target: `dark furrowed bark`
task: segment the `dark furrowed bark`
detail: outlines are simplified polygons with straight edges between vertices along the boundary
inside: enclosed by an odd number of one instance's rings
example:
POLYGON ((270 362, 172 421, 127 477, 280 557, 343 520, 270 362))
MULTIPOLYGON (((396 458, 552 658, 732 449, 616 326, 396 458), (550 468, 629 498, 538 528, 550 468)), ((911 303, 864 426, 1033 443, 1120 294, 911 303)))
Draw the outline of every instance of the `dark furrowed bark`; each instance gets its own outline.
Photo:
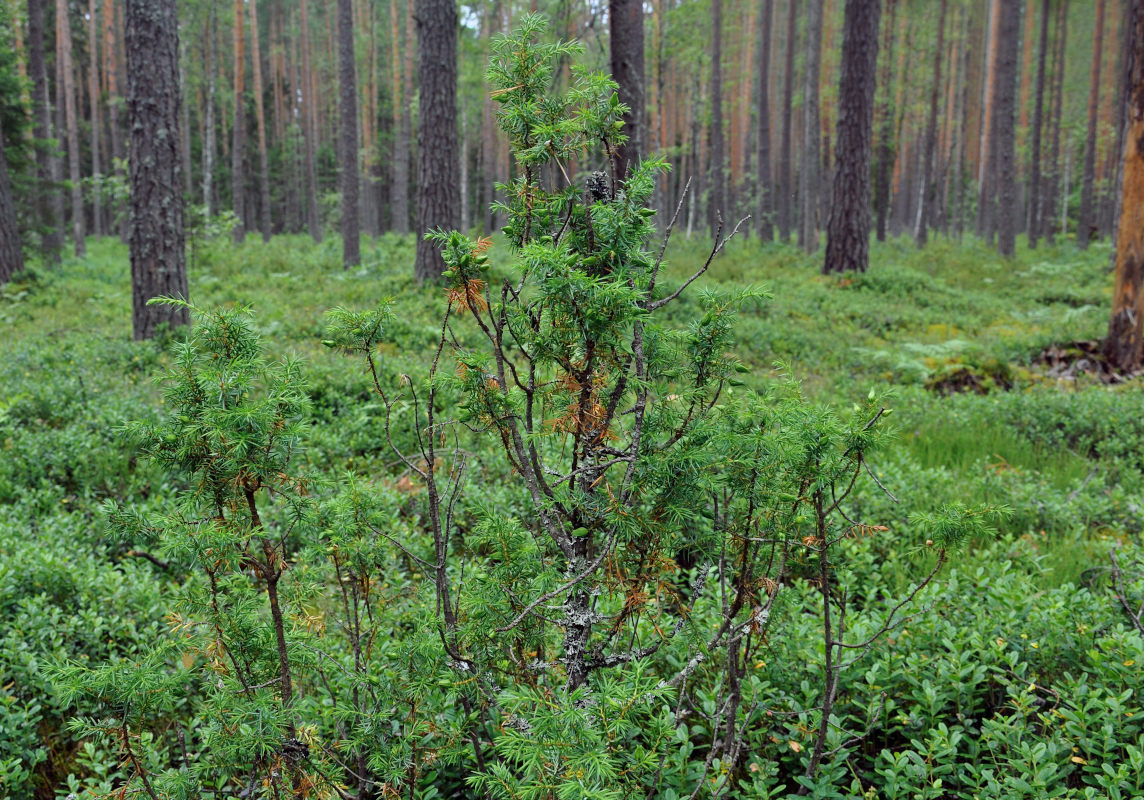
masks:
POLYGON ((458 159, 457 102, 457 43, 458 11, 454 0, 418 0, 416 18, 419 52, 420 103, 418 138, 418 199, 416 277, 419 281, 436 280, 444 270, 444 262, 436 244, 425 240, 423 234, 434 229, 454 229, 459 223, 459 194, 456 173, 458 159))
POLYGON ((126 38, 128 93, 127 103, 130 128, 130 184, 131 200, 130 253, 133 293, 133 324, 135 340, 154 338, 161 325, 177 326, 189 323, 187 308, 146 304, 156 296, 188 297, 184 239, 184 216, 179 145, 178 31, 175 0, 126 0, 126 38))
POLYGON ((611 72, 619 87, 619 99, 631 109, 624 116, 624 129, 629 140, 620 150, 617 160, 616 180, 625 179, 630 163, 636 162, 645 152, 643 144, 645 136, 645 95, 644 9, 642 0, 609 0, 611 72))
POLYGON ((0 287, 9 281, 14 274, 22 270, 24 266, 21 240, 17 222, 16 213, 4 150, 2 131, 0 129, 0 287))
POLYGON ((1021 4, 1018 0, 1002 0, 999 60, 997 67, 998 82, 995 91, 995 119, 997 172, 996 179, 997 210, 996 223, 998 250, 1001 255, 1014 256, 1017 216, 1015 134, 1018 40, 1020 34, 1021 4))
POLYGON ((880 11, 880 0, 847 0, 844 25, 842 63, 836 141, 836 174, 833 187, 833 200, 827 234, 826 256, 823 268, 824 273, 849 270, 865 271, 868 267, 870 218, 869 165, 872 145, 873 111, 880 11))

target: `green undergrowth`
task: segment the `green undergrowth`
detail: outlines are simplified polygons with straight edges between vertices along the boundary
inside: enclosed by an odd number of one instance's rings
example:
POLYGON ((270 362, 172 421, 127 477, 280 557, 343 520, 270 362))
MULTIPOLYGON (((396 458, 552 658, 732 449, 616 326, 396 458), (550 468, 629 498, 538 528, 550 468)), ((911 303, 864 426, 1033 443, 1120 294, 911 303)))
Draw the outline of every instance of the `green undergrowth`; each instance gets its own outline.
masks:
MULTIPOLYGON (((1046 346, 1102 335, 1110 291, 1107 247, 1021 249, 1008 263, 980 242, 938 240, 920 252, 907 240, 875 244, 868 274, 823 277, 814 261, 791 246, 734 240, 696 285, 719 289, 765 286, 774 297, 742 308, 734 353, 752 369, 743 381, 759 389, 793 373, 811 399, 846 413, 872 389, 890 389, 895 440, 872 467, 889 492, 861 490, 848 500, 847 514, 896 531, 913 515, 958 502, 1010 507, 996 540, 974 544, 922 598, 926 610, 841 678, 836 714, 848 730, 871 730, 860 742, 839 738, 810 796, 904 798, 1141 796, 1143 720, 1138 699, 1144 644, 1111 592, 1119 575, 1122 593, 1141 601, 1139 550, 1144 500, 1144 395, 1136 382, 1114 387, 1046 378, 1036 363, 1046 346)), ((116 430, 131 421, 157 421, 165 411, 153 379, 172 364, 172 334, 157 343, 131 343, 129 266, 122 243, 90 239, 87 257, 50 270, 35 266, 0 291, 0 712, 0 796, 50 798, 110 792, 122 777, 119 753, 68 733, 65 708, 44 668, 55 662, 126 662, 161 634, 171 575, 162 563, 106 538, 97 506, 108 499, 146 509, 167 505, 185 480, 139 458, 116 430)), ((313 410, 299 460, 328 483, 313 487, 320 496, 350 470, 393 493, 395 513, 417 528, 401 499, 410 489, 394 465, 362 365, 322 347, 326 312, 333 307, 366 308, 391 297, 396 321, 380 352, 387 377, 422 370, 439 335, 444 289, 414 284, 412 239, 389 236, 363 242, 363 266, 343 271, 336 237, 315 246, 305 237, 280 236, 268 243, 196 242, 189 271, 193 300, 200 308, 249 304, 270 353, 299 355, 313 410)), ((775 712, 773 725, 760 731, 739 790, 742 797, 782 797, 795 790, 811 721, 783 711, 813 706, 817 683, 797 665, 814 663, 814 617, 799 610, 818 596, 809 586, 779 610, 790 622, 771 656, 750 667, 747 678, 775 712)), ((859 604, 871 619, 908 592, 928 553, 876 535, 855 540, 848 569, 864 588, 859 604)), ((472 461, 487 503, 525 510, 512 473, 478 451, 472 461)), ((676 286, 706 256, 707 240, 677 236, 664 269, 676 286)), ((415 620, 425 594, 395 593, 394 615, 415 620)), ((698 292, 683 295, 670 315, 681 324, 698 310, 698 292)), ((704 746, 682 730, 671 752, 704 746)), ((398 584, 408 586, 422 577, 408 563, 398 584)), ((499 239, 490 254, 494 281, 500 273, 499 239)), ((663 797, 686 797, 692 787, 679 786, 663 797)), ((193 721, 194 707, 170 712, 193 721)))

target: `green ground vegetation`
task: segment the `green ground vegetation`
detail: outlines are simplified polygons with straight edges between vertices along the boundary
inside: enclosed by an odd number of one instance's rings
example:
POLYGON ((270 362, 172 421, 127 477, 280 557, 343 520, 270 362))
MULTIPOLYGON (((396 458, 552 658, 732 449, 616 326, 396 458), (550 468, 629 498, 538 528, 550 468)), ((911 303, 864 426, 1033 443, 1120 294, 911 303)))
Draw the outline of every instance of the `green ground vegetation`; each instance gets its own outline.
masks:
MULTIPOLYGON (((750 368, 739 393, 799 378, 808 401, 848 413, 872 391, 890 391, 892 439, 872 462, 877 475, 897 500, 869 485, 856 493, 847 512, 886 527, 848 545, 846 573, 868 602, 901 596, 932 561, 909 531, 911 518, 956 502, 1010 507, 995 537, 969 544, 918 599, 915 615, 842 677, 829 757, 808 790, 813 797, 1133 797, 1144 791, 1139 693, 1144 642, 1115 595, 1140 602, 1140 506, 1144 481, 1144 398, 1138 385, 1047 377, 1037 358, 1047 346, 1101 335, 1109 296, 1106 250, 1023 249, 1014 263, 999 262, 984 245, 940 241, 920 253, 905 241, 877 245, 868 275, 823 278, 795 248, 736 240, 695 288, 731 290, 764 285, 774 297, 741 308, 733 354, 750 368)), ((131 665, 169 639, 178 572, 137 554, 137 543, 108 535, 102 504, 169 512, 189 479, 177 470, 143 457, 121 428, 164 419, 170 402, 154 379, 176 363, 181 336, 143 343, 130 342, 130 291, 125 247, 108 239, 89 242, 89 257, 49 271, 33 267, 0 294, 5 356, 0 364, 0 609, 0 791, 12 797, 106 794, 130 774, 115 743, 68 722, 105 714, 97 696, 62 690, 71 665, 131 665)), ((388 451, 366 369, 323 345, 329 308, 366 308, 391 297, 394 323, 379 350, 389 376, 422 371, 436 344, 446 290, 410 280, 413 241, 390 236, 366 243, 362 269, 343 272, 333 238, 318 247, 299 237, 277 237, 269 244, 195 241, 191 270, 194 301, 202 309, 250 304, 253 326, 270 358, 293 357, 311 409, 295 458, 317 480, 312 491, 349 507, 362 501, 420 548, 416 489, 388 451), (348 472, 379 500, 346 500, 348 472)), ((751 726, 750 753, 735 791, 751 797, 785 796, 796 789, 812 736, 816 665, 822 656, 810 584, 794 590, 779 610, 787 622, 745 676, 768 710, 751 726)), ((388 626, 416 640, 417 618, 432 609, 421 568, 398 551, 376 561, 388 626)), ((150 711, 164 729, 200 723, 201 687, 150 711)), ((682 763, 711 743, 701 721, 669 730, 663 749, 682 763)), ((522 509, 510 476, 491 466, 470 506, 498 502, 522 509)), ((462 789, 448 765, 422 765, 416 797, 447 796, 462 789)), ((666 267, 669 282, 679 282, 710 242, 679 240, 666 267)), ((317 623, 337 600, 324 573, 297 602, 317 623)), ((686 797, 699 779, 682 771, 658 796, 686 797)), ((186 682, 207 656, 169 656, 186 682)), ((696 291, 671 312, 682 323, 698 310, 696 291)), ((168 734, 149 757, 179 763, 168 734)), ((499 237, 489 253, 493 279, 504 267, 499 237)), ((415 752, 390 753, 389 765, 418 760, 415 752)), ((338 725, 306 734, 334 742, 338 725)), ((288 625, 304 633, 307 620, 295 610, 288 625)), ((444 702, 445 694, 423 689, 422 702, 444 702)), ((432 733, 413 739, 432 751, 432 733)))

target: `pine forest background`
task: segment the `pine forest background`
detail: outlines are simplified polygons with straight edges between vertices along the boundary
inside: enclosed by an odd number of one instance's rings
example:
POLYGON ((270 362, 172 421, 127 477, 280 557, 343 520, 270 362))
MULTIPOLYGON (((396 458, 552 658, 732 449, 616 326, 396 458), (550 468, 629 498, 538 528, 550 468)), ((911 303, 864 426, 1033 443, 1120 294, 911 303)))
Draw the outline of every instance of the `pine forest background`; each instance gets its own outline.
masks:
MULTIPOLYGON (((876 102, 873 205, 879 237, 933 228, 956 236, 968 230, 991 239, 998 223, 989 163, 992 72, 1007 66, 996 53, 1017 52, 1016 141, 1018 227, 1050 236, 1083 224, 1090 233, 1107 237, 1113 224, 1127 37, 1126 0, 1021 1, 1021 28, 1011 40, 999 29, 999 4, 988 0, 887 0, 882 14, 876 102), (932 157, 925 143, 934 90, 938 111, 932 157), (923 226, 921 208, 928 184, 934 208, 923 226), (1039 176, 1036 220, 1030 217, 1033 174, 1039 176), (1043 73, 1038 72, 1042 37, 1047 45, 1043 73)), ((711 228, 716 205, 726 218, 753 213, 757 232, 795 238, 811 250, 825 222, 831 177, 844 3, 840 0, 720 0, 722 26, 714 32, 710 2, 645 2, 645 114, 639 148, 664 154, 674 169, 659 181, 656 208, 666 208, 690 176, 695 182, 685 214, 686 231, 711 228), (714 169, 722 163, 727 199, 715 201, 714 169), (713 41, 719 41, 721 71, 713 75, 713 41)), ((338 226, 338 48, 334 4, 296 2, 225 3, 190 0, 179 5, 184 193, 200 221, 233 210, 241 233, 310 232, 316 239, 338 226)), ((126 234, 123 4, 114 0, 48 3, 5 2, 1 33, 12 74, 5 95, 5 139, 16 187, 33 182, 29 147, 35 132, 57 144, 36 181, 67 218, 51 232, 50 215, 38 228, 50 240, 65 230, 126 234), (49 133, 28 124, 33 93, 43 91, 50 105, 49 133), (44 87, 37 84, 30 36, 41 30, 44 87), (30 29, 29 10, 42 17, 42 26, 30 29)), ((357 87, 361 232, 371 235, 416 229, 417 47, 412 3, 354 0, 353 23, 357 87)), ((460 223, 463 229, 496 230, 493 183, 511 180, 513 167, 483 80, 490 36, 509 30, 524 13, 538 9, 550 17, 555 34, 584 42, 588 67, 609 66, 608 16, 604 2, 515 2, 461 3, 458 82, 460 223)))

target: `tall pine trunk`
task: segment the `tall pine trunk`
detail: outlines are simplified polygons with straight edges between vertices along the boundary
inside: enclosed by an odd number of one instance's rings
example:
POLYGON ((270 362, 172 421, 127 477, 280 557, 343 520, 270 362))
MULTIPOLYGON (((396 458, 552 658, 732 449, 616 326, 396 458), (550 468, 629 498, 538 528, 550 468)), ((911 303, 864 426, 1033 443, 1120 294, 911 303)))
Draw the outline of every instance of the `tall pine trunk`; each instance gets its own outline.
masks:
POLYGON ((354 42, 353 7, 352 0, 337 0, 337 12, 340 101, 340 176, 342 207, 343 266, 347 269, 360 263, 360 223, 358 203, 359 195, 358 145, 357 136, 357 96, 354 42))
POLYGON ((217 84, 216 75, 217 49, 217 17, 216 0, 210 0, 207 37, 207 77, 208 83, 205 116, 205 138, 202 155, 203 167, 203 200, 206 219, 211 219, 213 208, 213 175, 216 146, 215 137, 215 115, 217 84))
POLYGON ((56 9, 57 52, 59 73, 62 77, 62 85, 57 86, 57 93, 62 91, 63 97, 64 125, 67 137, 73 237, 75 257, 82 257, 86 255, 85 234, 85 213, 82 193, 81 170, 81 154, 79 150, 79 124, 76 97, 75 72, 72 55, 72 39, 68 0, 57 0, 56 9))
MULTIPOLYGON (((126 157, 126 144, 123 139, 123 132, 121 108, 122 101, 119 74, 120 68, 116 22, 116 6, 113 0, 104 0, 103 11, 104 80, 107 97, 107 114, 112 163, 112 170, 116 176, 126 180, 123 169, 126 157)), ((118 234, 121 240, 126 244, 128 237, 129 208, 119 209, 118 234)))
POLYGON ((1036 249, 1042 228, 1041 197, 1042 168, 1041 158, 1043 131, 1044 91, 1047 49, 1049 44, 1049 22, 1050 0, 1041 0, 1041 20, 1039 42, 1030 156, 1030 185, 1028 211, 1028 241, 1030 249, 1036 249))
POLYGON ((869 169, 872 145, 880 8, 880 0, 846 0, 836 141, 835 176, 833 183, 833 200, 828 224, 824 273, 844 271, 865 271, 869 265, 870 200, 869 169))
POLYGON ((1095 200, 1095 165, 1097 142, 1101 63, 1103 55, 1103 37, 1105 0, 1095 0, 1095 18, 1093 40, 1093 54, 1088 109, 1088 121, 1083 173, 1082 193, 1078 219, 1076 241, 1081 250, 1087 248, 1096 222, 1094 210, 1095 200))
POLYGON ((249 0, 253 88, 255 99, 260 171, 260 225, 263 242, 269 242, 271 235, 271 214, 270 181, 266 140, 266 131, 259 35, 257 4, 256 0, 249 0))
POLYGON ((415 44, 413 33, 413 0, 406 0, 404 24, 404 55, 400 63, 400 73, 397 68, 398 0, 394 0, 391 8, 394 55, 395 113, 395 140, 393 160, 394 179, 392 188, 393 228, 399 235, 410 232, 410 204, 409 200, 412 128, 411 111, 413 88, 413 56, 415 44))
POLYGON ((711 0, 712 43, 710 89, 711 97, 710 156, 709 172, 710 192, 708 207, 708 226, 712 235, 716 236, 720 221, 728 215, 726 183, 726 161, 724 137, 722 91, 723 87, 722 70, 722 0, 711 0))
POLYGON ((245 135, 246 131, 244 85, 245 65, 245 48, 243 0, 235 0, 233 38, 234 54, 234 94, 232 160, 232 208, 236 219, 233 234, 236 245, 244 240, 246 231, 245 218, 245 177, 244 173, 245 153, 245 135))
POLYGON ((771 167, 771 127, 769 95, 771 40, 774 0, 763 0, 764 4, 758 34, 758 78, 756 103, 758 116, 756 150, 756 190, 757 194, 756 225, 759 237, 765 242, 774 240, 773 202, 774 198, 771 167))
POLYGON ((420 103, 418 132, 417 233, 416 277, 419 281, 436 280, 444 270, 444 261, 437 245, 424 239, 423 233, 441 228, 449 230, 458 226, 459 198, 456 176, 458 147, 457 136, 457 45, 458 12, 455 0, 418 0, 416 21, 419 58, 420 103))
MULTIPOLYGON (((809 254, 817 251, 820 194, 821 168, 819 129, 819 84, 822 46, 823 0, 808 0, 807 27, 803 95, 803 143, 799 169, 799 190, 800 208, 798 241, 804 252, 809 254)), ((877 50, 875 33, 874 53, 877 50)))
POLYGON ((97 52, 98 45, 97 24, 97 9, 96 0, 89 0, 88 21, 88 37, 89 57, 88 72, 91 119, 91 140, 92 174, 95 186, 92 195, 93 205, 92 230, 96 237, 103 236, 103 214, 100 181, 102 171, 100 141, 101 136, 99 74, 97 52))
POLYGON ((784 242, 789 242, 794 222, 794 192, 792 169, 792 114, 795 61, 794 55, 797 44, 797 30, 798 0, 788 0, 787 26, 783 92, 783 111, 780 153, 779 222, 780 239, 784 242))
MULTIPOLYGON (((1119 83, 1114 100, 1115 106, 1115 142, 1110 156, 1114 159, 1112 184, 1110 188, 1111 206, 1108 224, 1110 236, 1116 237, 1123 198, 1123 186, 1125 142, 1129 125, 1131 101, 1134 89, 1132 82, 1134 37, 1135 32, 1131 24, 1132 7, 1131 0, 1125 0, 1124 9, 1124 28, 1121 38, 1119 73, 1119 83)), ((1112 270, 1115 270, 1116 255, 1114 251, 1110 256, 1112 263, 1112 270)))
POLYGON ((995 147, 997 163, 996 177, 997 191, 997 245, 999 254, 1009 257, 1014 255, 1018 219, 1015 126, 1017 86, 1018 46, 1022 10, 1020 0, 1002 0, 999 59, 996 72, 998 80, 994 93, 996 104, 994 115, 995 123, 995 147))
POLYGON ((302 65, 303 111, 301 123, 304 141, 303 154, 305 178, 306 204, 306 217, 309 233, 315 243, 321 242, 323 237, 317 198, 316 152, 317 122, 317 102, 315 81, 312 68, 309 35, 308 0, 300 0, 301 56, 302 65))
POLYGON ((966 145, 969 88, 970 84, 969 73, 971 14, 967 12, 964 17, 961 41, 959 46, 960 54, 960 86, 954 89, 957 93, 954 116, 956 126, 953 161, 950 177, 950 200, 951 233, 960 242, 964 220, 964 198, 966 185, 964 165, 966 145))
POLYGON ((887 223, 891 191, 890 180, 895 158, 894 112, 892 86, 894 45, 895 41, 897 0, 887 0, 887 14, 882 34, 884 45, 878 90, 882 97, 878 110, 880 125, 876 174, 874 182, 873 199, 876 218, 876 237, 878 241, 885 241, 887 234, 887 223))
POLYGON ((981 142, 979 154, 977 228, 978 235, 991 240, 995 217, 995 188, 994 174, 997 168, 996 160, 995 133, 996 88, 998 83, 998 64, 1002 42, 999 33, 1003 4, 1011 0, 992 0, 988 36, 986 76, 984 90, 983 110, 984 118, 981 128, 981 142))
POLYGON ((48 143, 53 135, 45 54, 44 10, 46 0, 28 0, 28 59, 32 82, 32 104, 37 163, 36 202, 42 237, 42 253, 47 261, 58 262, 62 248, 62 218, 58 178, 58 151, 48 143))
POLYGON ((0 126, 0 288, 9 281, 14 274, 24 269, 22 246, 16 212, 4 149, 2 126, 0 126))
POLYGON ((133 327, 135 340, 152 339, 163 325, 176 327, 189 323, 189 311, 184 307, 147 303, 156 296, 188 297, 184 236, 184 215, 179 147, 180 103, 178 72, 178 27, 175 0, 126 0, 126 41, 130 156, 130 191, 131 199, 130 252, 133 298, 133 327))
POLYGON ((929 113, 927 124, 924 158, 920 216, 920 223, 917 230, 916 243, 919 248, 924 247, 928 240, 928 229, 934 226, 937 189, 935 182, 938 112, 938 105, 941 82, 941 66, 944 49, 945 20, 948 0, 940 0, 937 35, 937 44, 935 50, 929 113))
MULTIPOLYGON (((1060 0, 1056 10, 1054 68, 1050 154, 1049 159, 1051 170, 1045 193, 1044 231, 1047 243, 1053 246, 1055 239, 1057 197, 1060 191, 1061 183, 1060 145, 1063 101, 1063 86, 1067 37, 1068 0, 1060 0)), ((1067 218, 1067 206, 1062 202, 1061 215, 1067 218)), ((1062 235, 1067 234, 1067 229, 1062 225, 1062 235)))
POLYGON ((643 0, 609 0, 611 72, 619 87, 619 100, 630 108, 624 116, 624 131, 629 141, 621 148, 617 157, 616 180, 622 180, 626 177, 630 163, 635 163, 645 152, 644 146, 646 113, 644 25, 643 0))
POLYGON ((1129 57, 1129 84, 1132 88, 1127 113, 1128 127, 1123 161, 1121 210, 1118 225, 1113 305, 1105 351, 1111 363, 1123 371, 1139 367, 1144 356, 1144 0, 1132 0, 1125 22, 1131 27, 1133 43, 1129 57))

